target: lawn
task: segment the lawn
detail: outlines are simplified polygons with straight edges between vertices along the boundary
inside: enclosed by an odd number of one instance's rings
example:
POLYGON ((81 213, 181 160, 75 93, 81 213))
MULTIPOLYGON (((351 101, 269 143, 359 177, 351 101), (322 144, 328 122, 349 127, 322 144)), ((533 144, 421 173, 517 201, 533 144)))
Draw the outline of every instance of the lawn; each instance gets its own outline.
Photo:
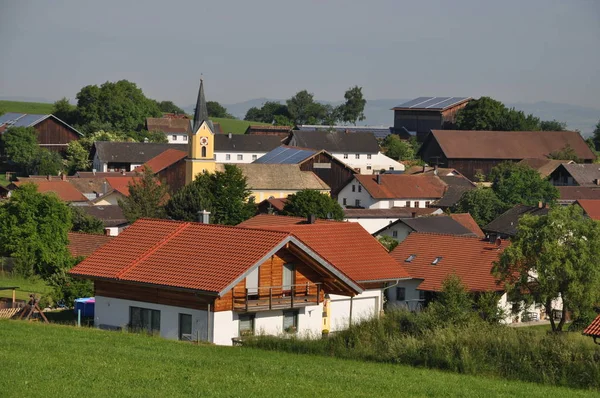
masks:
POLYGON ((592 392, 460 375, 396 365, 359 362, 332 358, 263 351, 239 347, 221 347, 206 345, 197 345, 120 332, 108 332, 94 329, 16 321, 0 320, 0 340, 2 344, 2 363, 7 372, 0 380, 0 389, 2 397, 90 396, 105 397, 165 397, 188 396, 266 397, 347 396, 358 397, 381 396, 462 396, 471 397, 503 396, 507 397, 588 396, 592 392))
POLYGON ((210 119, 215 123, 219 123, 223 132, 224 133, 243 134, 246 130, 249 125, 269 125, 268 123, 254 122, 242 120, 235 119, 215 118, 210 119))
MULTIPOLYGON (((10 287, 14 286, 19 287, 16 292, 16 298, 22 300, 28 300, 31 293, 35 293, 38 297, 50 292, 51 288, 45 284, 44 280, 38 279, 28 279, 12 275, 6 272, 0 271, 0 287, 10 287)), ((7 297, 12 298, 12 290, 0 290, 0 297, 7 297)))
POLYGON ((18 101, 10 101, 0 100, 0 113, 3 112, 7 113, 12 112, 19 113, 42 114, 51 114, 53 107, 52 103, 22 102, 18 101))
POLYGON ((0 173, 0 186, 6 186, 11 182, 7 179, 6 178, 6 174, 4 173, 0 173))

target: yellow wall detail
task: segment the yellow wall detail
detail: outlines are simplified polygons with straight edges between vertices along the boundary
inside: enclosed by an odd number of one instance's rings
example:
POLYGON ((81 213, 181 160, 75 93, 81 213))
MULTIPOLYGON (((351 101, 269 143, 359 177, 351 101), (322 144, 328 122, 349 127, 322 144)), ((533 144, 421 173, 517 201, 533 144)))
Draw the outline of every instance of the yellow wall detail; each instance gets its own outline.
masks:
POLYGON ((191 135, 191 139, 188 140, 189 150, 186 168, 186 184, 190 183, 194 179, 196 175, 206 171, 214 174, 216 166, 214 150, 214 134, 206 122, 203 122, 198 131, 191 135))

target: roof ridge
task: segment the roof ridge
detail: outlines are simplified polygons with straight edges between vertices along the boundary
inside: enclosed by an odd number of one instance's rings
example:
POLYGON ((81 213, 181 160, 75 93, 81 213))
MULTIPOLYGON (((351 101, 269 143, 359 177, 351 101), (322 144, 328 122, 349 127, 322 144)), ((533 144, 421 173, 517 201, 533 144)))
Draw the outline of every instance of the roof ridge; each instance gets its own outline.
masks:
POLYGON ((98 236, 114 238, 111 236, 103 234, 92 233, 80 231, 68 231, 68 234, 76 234, 81 235, 98 236))
POLYGON ((131 264, 125 267, 115 275, 117 280, 126 273, 131 270, 142 261, 147 258, 165 244, 172 238, 176 236, 190 225, 190 222, 184 222, 174 231, 163 239, 157 243, 150 249, 137 259, 133 260, 131 264))
POLYGON ((432 235, 448 237, 463 238, 476 239, 480 241, 486 241, 486 239, 477 236, 459 235, 454 234, 450 234, 435 232, 427 232, 415 231, 408 235, 409 236, 413 234, 426 235, 432 235))

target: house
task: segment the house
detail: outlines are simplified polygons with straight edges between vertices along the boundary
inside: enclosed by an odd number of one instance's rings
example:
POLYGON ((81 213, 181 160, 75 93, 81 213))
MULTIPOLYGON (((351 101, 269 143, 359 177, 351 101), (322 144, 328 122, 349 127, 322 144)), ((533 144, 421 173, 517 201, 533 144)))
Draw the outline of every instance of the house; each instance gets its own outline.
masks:
POLYGON ((172 193, 177 191, 185 185, 186 179, 186 164, 185 160, 188 154, 187 151, 185 151, 174 149, 168 149, 161 153, 135 169, 138 172, 143 172, 145 168, 150 169, 159 180, 166 183, 172 193))
POLYGON ((493 241, 498 238, 505 239, 511 238, 515 236, 517 232, 517 228, 519 223, 519 219, 526 214, 534 216, 540 216, 547 215, 550 209, 547 207, 542 205, 536 206, 516 205, 502 214, 481 229, 489 236, 490 241, 493 241))
POLYGON ((183 117, 172 117, 150 118, 146 118, 146 129, 151 132, 160 132, 165 133, 169 144, 174 144, 187 143, 189 134, 189 119, 184 114, 183 117))
POLYGON ((342 271, 347 276, 358 283, 364 288, 363 292, 351 298, 331 293, 327 308, 329 312, 329 330, 334 331, 343 329, 354 319, 376 316, 383 310, 384 295, 387 289, 399 282, 411 278, 400 263, 395 262, 384 247, 359 225, 355 223, 320 220, 299 221, 297 217, 288 217, 268 215, 260 215, 238 225, 243 227, 282 231, 293 234, 306 245, 342 271))
MULTIPOLYGON (((88 205, 88 199, 71 184, 66 179, 66 177, 55 177, 47 176, 47 179, 35 178, 19 178, 19 180, 11 183, 7 188, 12 191, 12 190, 17 189, 25 184, 35 184, 39 193, 51 193, 56 194, 58 198, 73 205, 80 206, 88 205)), ((8 197, 11 196, 9 191, 8 197)))
MULTIPOLYGON (((302 190, 307 189, 312 189, 323 193, 330 194, 330 187, 311 171, 302 171, 298 165, 294 164, 266 164, 252 163, 250 164, 237 164, 246 178, 248 186, 256 203, 259 203, 266 199, 275 198, 285 198, 302 190)), ((219 165, 218 169, 222 169, 223 165, 219 165)))
POLYGON ((235 134, 230 133, 228 134, 216 134, 214 138, 214 147, 215 159, 217 163, 250 163, 260 158, 268 152, 281 145, 281 137, 274 135, 235 134))
POLYGON ((476 236, 480 238, 485 238, 485 234, 482 230, 477 223, 469 213, 456 213, 449 215, 452 219, 459 223, 469 230, 476 236))
POLYGON ((476 236, 472 231, 450 217, 443 215, 437 216, 413 218, 401 218, 377 231, 373 235, 377 237, 385 236, 392 237, 400 242, 404 241, 412 232, 433 233, 474 237, 476 236))
POLYGON ((428 207, 443 197, 448 187, 441 179, 434 175, 379 174, 375 176, 369 175, 356 175, 352 181, 339 191, 338 198, 338 203, 344 207, 361 207, 367 209, 387 209, 395 207, 422 208, 428 207))
POLYGON ((559 165, 550 175, 549 179, 554 186, 589 186, 596 187, 600 186, 600 164, 585 164, 565 163, 559 165))
POLYGON ((116 142, 96 141, 93 145, 90 154, 90 159, 92 159, 93 169, 99 172, 120 171, 118 170, 132 171, 137 167, 145 163, 168 149, 187 150, 187 147, 182 144, 146 143, 132 142, 116 142))
POLYGON ((537 158, 546 159, 553 153, 570 147, 584 163, 591 163, 596 157, 578 132, 568 131, 483 131, 449 130, 432 130, 418 151, 418 155, 429 164, 455 169, 470 180, 474 180, 478 174, 488 175, 493 167, 505 161, 518 162, 524 159, 537 158))
POLYGON ((266 164, 297 164, 304 171, 311 171, 327 184, 331 189, 332 196, 335 197, 341 188, 343 188, 358 172, 326 151, 322 150, 320 151, 309 149, 292 147, 283 145, 274 149, 258 159, 253 163, 266 164))
POLYGON ((94 206, 82 206, 81 208, 85 213, 98 219, 103 223, 105 230, 105 234, 109 236, 117 236, 129 225, 129 221, 126 219, 120 206, 116 205, 96 205, 94 206))
POLYGON ((371 238, 360 250, 362 257, 348 257, 346 247, 336 244, 325 248, 313 245, 313 240, 338 234, 313 229, 318 223, 301 232, 270 229, 257 229, 163 220, 141 219, 72 269, 70 275, 93 280, 95 293, 95 327, 107 329, 128 328, 156 333, 165 338, 185 340, 201 340, 221 345, 231 345, 234 339, 253 333, 280 334, 286 332, 317 336, 328 326, 337 326, 337 319, 366 316, 365 308, 374 309, 375 300, 364 297, 354 300, 369 290, 351 278, 348 273, 358 273, 366 278, 380 279, 406 277, 406 273, 387 253, 384 248, 371 238))
POLYGON ((37 139, 40 147, 50 150, 64 153, 67 149, 68 143, 74 140, 77 140, 84 135, 70 125, 51 114, 35 114, 13 113, 6 113, 0 116, 0 137, 6 129, 13 127, 33 127, 37 133, 37 139))
POLYGON ((284 208, 288 198, 269 198, 271 199, 266 199, 261 202, 257 204, 257 214, 273 214, 275 215, 282 214, 284 208))
POLYGON ((354 169, 358 170, 363 174, 371 174, 385 170, 404 170, 404 165, 384 155, 380 150, 379 145, 375 136, 372 132, 359 132, 353 133, 342 131, 308 131, 294 130, 284 143, 290 146, 318 150, 325 150, 342 162, 354 169))
POLYGON ((594 186, 557 186, 559 193, 559 197, 557 202, 562 205, 569 205, 579 200, 585 199, 594 200, 600 200, 600 187, 594 186))
POLYGON ((118 206, 119 201, 130 195, 129 190, 130 185, 140 181, 141 177, 118 176, 120 177, 106 177, 105 180, 108 188, 102 195, 91 201, 94 206, 118 206))
POLYGON ((565 164, 572 164, 576 162, 569 160, 562 160, 537 158, 528 158, 520 161, 519 164, 528 166, 532 168, 537 171, 543 179, 548 178, 560 165, 565 164))
POLYGON ((594 338, 593 339, 596 344, 600 344, 600 342, 596 340, 600 338, 600 316, 599 314, 585 330, 584 328, 583 335, 589 336, 594 338))
POLYGON ((575 202, 576 205, 579 205, 587 216, 594 220, 600 221, 600 199, 591 200, 589 199, 580 199, 575 202))
POLYGON ((455 127, 456 116, 459 110, 463 109, 472 98, 468 97, 419 97, 392 108, 394 112, 394 132, 404 138, 416 136, 421 143, 431 130, 446 129, 451 129, 455 127))
POLYGON ((74 258, 81 257, 86 257, 90 255, 98 249, 113 239, 113 237, 104 235, 93 234, 78 232, 68 232, 68 237, 69 243, 68 248, 70 253, 74 258))
POLYGON ((410 175, 427 174, 431 174, 439 176, 463 176, 456 169, 450 168, 443 168, 436 165, 432 166, 422 165, 409 166, 405 171, 404 174, 410 175))
POLYGON ((326 125, 297 125, 295 130, 306 131, 319 131, 323 132, 330 131, 334 131, 346 133, 371 133, 379 140, 385 139, 388 135, 392 134, 392 128, 388 126, 372 126, 336 125, 332 126, 326 125))
POLYGON ((406 218, 423 217, 443 214, 442 210, 434 207, 422 208, 393 207, 388 209, 376 209, 344 208, 344 221, 359 223, 366 231, 372 234, 390 224, 401 218, 406 218))
POLYGON ((255 135, 271 135, 278 136, 282 140, 286 138, 292 130, 292 126, 285 126, 263 125, 249 125, 246 130, 244 134, 255 135))

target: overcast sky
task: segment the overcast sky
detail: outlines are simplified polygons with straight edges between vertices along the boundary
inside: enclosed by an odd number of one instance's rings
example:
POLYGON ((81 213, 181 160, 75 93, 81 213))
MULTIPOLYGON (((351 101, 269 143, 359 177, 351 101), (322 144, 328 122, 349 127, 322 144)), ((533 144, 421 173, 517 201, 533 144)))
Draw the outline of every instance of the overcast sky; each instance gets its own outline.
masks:
POLYGON ((286 98, 305 88, 322 100, 341 100, 347 87, 360 85, 367 99, 406 98, 421 96, 491 96, 507 102, 533 102, 543 100, 600 108, 600 0, 511 0, 365 1, 288 1, 284 0, 202 1, 114 0, 92 1, 58 1, 0 0, 0 96, 38 97, 53 100, 66 96, 73 102, 76 93, 85 85, 125 79, 135 82, 150 97, 186 106, 195 102, 200 74, 204 74, 207 99, 232 103, 260 97, 286 98))

